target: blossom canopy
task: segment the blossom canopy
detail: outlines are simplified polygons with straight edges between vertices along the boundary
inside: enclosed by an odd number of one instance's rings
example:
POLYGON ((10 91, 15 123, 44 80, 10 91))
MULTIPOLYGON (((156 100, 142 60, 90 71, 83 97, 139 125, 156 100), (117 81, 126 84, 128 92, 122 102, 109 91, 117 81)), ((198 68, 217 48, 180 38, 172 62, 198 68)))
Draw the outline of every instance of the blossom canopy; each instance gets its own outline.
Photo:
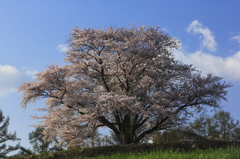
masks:
POLYGON ((37 109, 40 111, 48 111, 46 115, 33 117, 44 120, 38 126, 44 127, 44 135, 50 140, 56 137, 60 138, 62 142, 69 142, 70 145, 81 143, 86 139, 94 135, 97 129, 101 127, 107 127, 112 130, 121 144, 136 143, 140 142, 145 136, 157 130, 162 130, 180 124, 193 115, 202 111, 207 107, 218 108, 221 100, 226 100, 227 90, 225 89, 232 86, 222 81, 223 78, 209 74, 205 77, 202 77, 200 72, 190 65, 184 64, 174 59, 172 50, 178 48, 179 42, 177 39, 171 37, 157 27, 142 26, 138 27, 133 26, 129 29, 125 28, 107 28, 93 29, 89 28, 81 29, 77 28, 73 29, 70 38, 69 50, 67 51, 65 60, 67 64, 59 67, 55 64, 48 66, 44 71, 37 74, 36 81, 22 84, 18 91, 23 91, 23 97, 21 105, 25 108, 30 103, 42 98, 47 98, 46 103, 46 107, 37 109))

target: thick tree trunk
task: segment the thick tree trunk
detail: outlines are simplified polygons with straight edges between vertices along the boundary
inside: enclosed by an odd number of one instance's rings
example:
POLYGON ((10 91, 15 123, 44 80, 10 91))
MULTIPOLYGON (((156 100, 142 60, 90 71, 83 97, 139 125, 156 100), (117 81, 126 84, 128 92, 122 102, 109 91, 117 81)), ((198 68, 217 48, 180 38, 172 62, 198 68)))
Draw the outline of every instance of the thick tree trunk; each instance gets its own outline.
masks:
POLYGON ((118 140, 120 144, 128 144, 135 143, 135 136, 133 135, 123 134, 119 134, 118 136, 115 134, 116 135, 118 140))

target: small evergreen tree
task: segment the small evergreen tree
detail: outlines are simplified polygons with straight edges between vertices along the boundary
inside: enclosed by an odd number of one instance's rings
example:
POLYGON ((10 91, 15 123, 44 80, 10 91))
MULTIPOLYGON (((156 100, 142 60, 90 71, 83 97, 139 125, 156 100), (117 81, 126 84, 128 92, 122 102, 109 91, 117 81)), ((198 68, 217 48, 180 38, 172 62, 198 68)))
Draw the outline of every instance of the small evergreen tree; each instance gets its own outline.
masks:
POLYGON ((202 114, 192 122, 189 123, 190 128, 196 133, 200 136, 201 136, 207 139, 222 140, 227 141, 232 140, 233 137, 237 140, 238 137, 240 132, 237 127, 239 123, 239 121, 233 121, 235 120, 231 117, 229 112, 224 111, 220 111, 211 116, 211 117, 205 114, 202 114))
POLYGON ((16 155, 28 155, 35 154, 48 153, 50 152, 63 150, 64 149, 60 146, 58 147, 54 145, 54 141, 47 141, 43 139, 44 135, 42 135, 42 132, 44 128, 37 127, 35 130, 30 133, 29 132, 29 136, 30 144, 33 146, 32 149, 33 150, 25 148, 21 146, 20 149, 19 153, 16 155), (51 146, 52 145, 54 146, 51 146))
POLYGON ((58 151, 62 150, 62 147, 56 147, 55 145, 51 147, 51 145, 55 144, 53 142, 52 140, 52 142, 44 140, 43 138, 44 136, 42 133, 42 131, 45 129, 43 128, 37 127, 35 131, 31 132, 29 135, 30 144, 34 145, 33 146, 33 150, 34 152, 39 154, 42 153, 46 153, 54 151, 58 151))
POLYGON ((206 113, 202 113, 202 114, 192 122, 189 123, 189 125, 190 129, 191 129, 198 135, 206 139, 216 138, 216 127, 217 127, 216 123, 213 118, 214 117, 211 117, 207 114, 206 113))
POLYGON ((231 135, 231 140, 236 141, 240 141, 240 127, 239 126, 235 128, 234 128, 231 135))
POLYGON ((36 153, 32 152, 34 151, 29 148, 28 149, 24 147, 20 146, 20 150, 15 156, 29 155, 32 155, 36 153))
POLYGON ((20 148, 20 143, 16 144, 18 145, 12 146, 8 145, 7 147, 6 143, 8 141, 13 141, 22 140, 18 138, 17 139, 16 133, 15 131, 12 135, 12 133, 8 133, 8 128, 10 120, 10 119, 7 115, 7 118, 4 117, 2 110, 0 110, 0 124, 1 122, 0 131, 0 158, 4 158, 8 156, 5 156, 10 152, 14 151, 20 148))
POLYGON ((219 113, 214 114, 213 118, 215 122, 215 125, 217 125, 216 130, 217 135, 218 135, 221 140, 230 140, 231 138, 231 132, 238 126, 239 122, 238 120, 236 121, 234 121, 233 117, 231 117, 229 112, 221 111, 217 112, 219 113))

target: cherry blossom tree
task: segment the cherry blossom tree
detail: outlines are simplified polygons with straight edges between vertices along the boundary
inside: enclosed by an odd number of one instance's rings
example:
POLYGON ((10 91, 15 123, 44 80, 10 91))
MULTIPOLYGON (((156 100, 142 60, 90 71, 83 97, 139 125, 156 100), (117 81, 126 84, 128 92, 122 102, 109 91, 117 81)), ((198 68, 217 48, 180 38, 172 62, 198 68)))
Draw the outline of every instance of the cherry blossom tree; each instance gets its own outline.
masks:
POLYGON ((157 27, 137 27, 133 26, 129 29, 125 28, 107 28, 93 29, 89 28, 81 29, 77 28, 73 29, 70 38, 69 50, 67 51, 65 60, 68 64, 61 66, 54 64, 49 66, 43 71, 36 75, 36 81, 22 84, 18 91, 23 92, 23 97, 21 105, 24 109, 30 103, 34 102, 42 98, 46 98, 46 106, 37 110, 40 111, 47 111, 46 115, 40 116, 32 116, 36 119, 44 119, 37 126, 44 127, 43 135, 50 140, 57 137, 62 142, 66 142, 70 145, 81 144, 85 140, 94 136, 99 128, 104 127, 108 127, 114 133, 121 144, 138 143, 146 136, 157 130, 163 130, 177 125, 183 122, 193 115, 202 111, 207 107, 218 108, 221 100, 226 100, 227 91, 226 89, 232 85, 224 82, 222 78, 209 74, 205 77, 202 77, 200 72, 190 65, 184 64, 174 59, 172 52, 173 49, 177 49, 179 45, 179 41, 161 30, 157 27))

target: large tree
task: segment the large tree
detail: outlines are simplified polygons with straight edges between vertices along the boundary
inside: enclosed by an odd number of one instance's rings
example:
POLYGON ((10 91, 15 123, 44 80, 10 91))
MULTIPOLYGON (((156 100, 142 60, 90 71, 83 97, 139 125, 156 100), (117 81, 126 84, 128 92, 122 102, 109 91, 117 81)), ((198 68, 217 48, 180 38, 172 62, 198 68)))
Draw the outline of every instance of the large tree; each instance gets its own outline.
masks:
POLYGON ((112 130, 121 144, 137 143, 146 136, 157 130, 161 130, 172 127, 185 120, 196 113, 200 112, 208 106, 214 108, 218 108, 220 100, 226 100, 227 88, 231 86, 223 81, 221 77, 217 77, 209 74, 205 77, 201 76, 200 72, 195 69, 191 65, 187 65, 175 60, 171 51, 178 48, 179 41, 171 37, 157 27, 133 27, 129 29, 125 28, 106 28, 94 29, 88 28, 80 30, 79 28, 73 29, 70 38, 69 50, 67 51, 65 60, 68 64, 62 66, 52 65, 36 75, 36 81, 22 84, 18 91, 23 91, 23 97, 21 105, 25 108, 29 103, 34 102, 42 98, 46 98, 46 107, 37 110, 44 111, 48 113, 43 116, 36 116, 34 118, 43 119, 39 126, 44 127, 44 135, 50 139, 58 136, 63 142, 67 141, 70 144, 82 143, 84 139, 93 136, 98 128, 103 127, 107 127, 112 130))
POLYGON ((16 132, 12 133, 10 133, 8 132, 8 128, 10 120, 10 118, 9 117, 5 118, 5 116, 3 114, 2 110, 0 110, 0 124, 1 122, 0 131, 0 158, 4 158, 8 156, 6 155, 11 152, 19 149, 20 147, 20 143, 16 144, 18 145, 13 146, 9 145, 7 146, 6 142, 9 141, 13 141, 22 140, 18 138, 17 139, 16 132))

